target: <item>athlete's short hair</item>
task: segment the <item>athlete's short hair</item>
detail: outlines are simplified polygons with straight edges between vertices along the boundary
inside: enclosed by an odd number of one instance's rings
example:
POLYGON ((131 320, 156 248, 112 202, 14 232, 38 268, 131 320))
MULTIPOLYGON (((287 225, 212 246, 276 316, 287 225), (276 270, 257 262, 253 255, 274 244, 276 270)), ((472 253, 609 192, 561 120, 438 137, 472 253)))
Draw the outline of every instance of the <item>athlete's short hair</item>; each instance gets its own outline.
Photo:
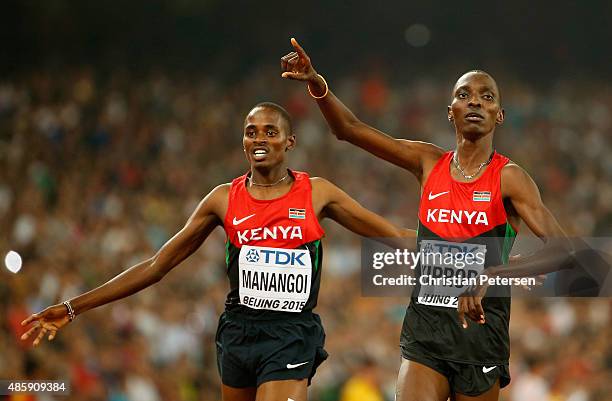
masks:
POLYGON ((287 126, 287 135, 293 135, 293 130, 292 119, 290 115, 285 108, 275 103, 271 102, 261 102, 252 107, 251 111, 258 108, 263 108, 275 111, 279 113, 284 121, 286 122, 287 126))

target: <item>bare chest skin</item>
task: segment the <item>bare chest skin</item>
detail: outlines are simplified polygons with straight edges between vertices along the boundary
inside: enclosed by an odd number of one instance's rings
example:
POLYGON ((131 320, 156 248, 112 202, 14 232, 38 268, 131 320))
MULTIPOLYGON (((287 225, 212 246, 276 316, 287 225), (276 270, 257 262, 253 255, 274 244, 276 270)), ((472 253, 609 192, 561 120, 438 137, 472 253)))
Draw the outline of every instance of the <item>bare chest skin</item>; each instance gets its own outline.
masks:
POLYGON ((281 197, 285 195, 291 191, 294 182, 293 178, 289 177, 284 183, 271 187, 267 187, 252 185, 249 184, 248 179, 246 185, 247 191, 254 199, 261 200, 273 200, 281 197))

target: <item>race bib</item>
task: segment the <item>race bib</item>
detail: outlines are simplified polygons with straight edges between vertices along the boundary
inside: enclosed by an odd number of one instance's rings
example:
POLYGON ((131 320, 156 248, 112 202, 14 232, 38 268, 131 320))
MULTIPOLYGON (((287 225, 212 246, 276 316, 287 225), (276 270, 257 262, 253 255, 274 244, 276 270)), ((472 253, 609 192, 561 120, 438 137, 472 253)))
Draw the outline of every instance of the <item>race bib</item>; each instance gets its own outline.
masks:
POLYGON ((484 267, 486 252, 486 245, 481 244, 458 243, 445 241, 427 240, 422 240, 420 249, 421 255, 421 276, 419 277, 420 291, 417 297, 417 302, 424 305, 437 306, 456 308, 458 304, 458 298, 469 286, 475 283, 484 267))
POLYGON ((251 246, 246 245, 241 248, 239 256, 239 290, 240 304, 255 309, 261 309, 290 312, 302 312, 310 295, 312 265, 309 251, 305 249, 287 249, 251 246))

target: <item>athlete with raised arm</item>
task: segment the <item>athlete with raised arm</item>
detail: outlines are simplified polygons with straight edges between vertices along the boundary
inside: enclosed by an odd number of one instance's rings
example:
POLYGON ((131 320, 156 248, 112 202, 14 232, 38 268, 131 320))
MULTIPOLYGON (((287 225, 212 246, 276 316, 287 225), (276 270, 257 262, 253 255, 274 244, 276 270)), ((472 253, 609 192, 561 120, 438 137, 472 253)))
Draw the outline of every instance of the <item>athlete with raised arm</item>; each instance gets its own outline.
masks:
POLYGON ((51 341, 58 330, 85 311, 131 295, 159 281, 171 270, 196 251, 216 226, 222 226, 227 234, 225 253, 230 289, 216 335, 218 365, 222 381, 222 396, 225 401, 273 401, 284 400, 306 401, 307 387, 317 367, 328 356, 323 347, 325 336, 319 317, 312 312, 317 303, 322 264, 322 239, 324 232, 318 222, 327 217, 362 236, 415 239, 415 231, 397 228, 382 217, 364 208, 336 186, 323 178, 310 178, 307 173, 288 170, 288 154, 296 145, 289 114, 281 107, 272 103, 260 103, 249 112, 244 122, 243 147, 251 169, 248 173, 213 189, 200 203, 183 228, 152 257, 128 269, 98 288, 32 315, 23 321, 22 325, 35 324, 21 339, 35 335, 34 345, 38 345, 47 333, 51 341))
MULTIPOLYGON (((310 94, 316 101, 334 135, 413 173, 421 186, 418 239, 420 251, 468 247, 486 253, 485 261, 469 269, 455 269, 447 273, 448 266, 418 266, 417 274, 425 274, 425 269, 437 269, 450 275, 469 274, 493 277, 513 277, 534 276, 568 266, 573 257, 571 247, 558 223, 542 201, 538 187, 523 169, 493 149, 493 136, 496 126, 504 122, 504 112, 497 83, 488 73, 478 70, 469 71, 460 77, 453 88, 447 118, 455 128, 456 146, 455 151, 446 151, 431 143, 393 138, 362 122, 332 93, 323 77, 317 73, 304 49, 292 38, 293 51, 281 58, 282 77, 306 82, 310 94), (507 265, 510 250, 521 220, 547 244, 542 251, 507 265)), ((497 400, 500 388, 509 384, 509 333, 510 301, 508 288, 498 288, 498 297, 483 299, 488 286, 482 285, 463 297, 436 296, 424 286, 417 287, 406 312, 400 342, 402 357, 396 392, 397 401, 443 401, 450 397, 454 400, 497 400), (468 325, 465 316, 479 323, 468 325)))

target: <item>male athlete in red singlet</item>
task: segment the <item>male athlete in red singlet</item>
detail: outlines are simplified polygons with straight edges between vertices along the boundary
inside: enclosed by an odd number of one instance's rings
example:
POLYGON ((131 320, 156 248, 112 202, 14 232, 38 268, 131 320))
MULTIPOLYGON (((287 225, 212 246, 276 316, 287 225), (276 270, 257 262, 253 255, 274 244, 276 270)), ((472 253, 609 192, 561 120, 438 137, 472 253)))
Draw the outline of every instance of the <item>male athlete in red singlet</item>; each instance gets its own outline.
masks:
POLYGON ((243 141, 244 151, 251 168, 248 173, 214 189, 201 202, 184 227, 151 258, 136 265, 94 290, 30 316, 22 324, 36 323, 22 338, 26 339, 38 331, 34 344, 38 344, 48 331, 50 341, 54 338, 57 330, 85 311, 131 295, 161 280, 166 274, 199 248, 215 227, 222 226, 226 232, 226 263, 230 284, 225 313, 221 316, 216 337, 218 367, 222 378, 222 393, 224 401, 306 401, 307 387, 317 367, 328 356, 323 347, 325 335, 319 317, 311 311, 316 306, 322 267, 322 238, 324 233, 318 221, 329 217, 359 235, 374 237, 414 237, 416 232, 397 228, 381 217, 365 209, 336 186, 321 178, 311 178, 305 173, 287 169, 288 152, 294 148, 296 141, 289 116, 283 108, 273 103, 260 103, 251 110, 245 119, 243 141))
MULTIPOLYGON (((413 173, 422 187, 419 214, 418 247, 423 252, 443 252, 469 249, 486 257, 468 268, 456 268, 432 264, 417 266, 417 274, 450 277, 485 274, 491 277, 512 277, 533 276, 555 270, 572 258, 571 247, 558 223, 542 202, 537 186, 526 172, 507 158, 493 151, 493 134, 496 126, 503 123, 504 115, 496 82, 488 73, 475 70, 462 75, 453 88, 451 104, 448 108, 448 120, 455 126, 456 150, 447 152, 430 143, 393 138, 363 123, 330 91, 326 82, 314 69, 308 56, 296 40, 291 39, 295 51, 281 58, 282 77, 307 82, 309 92, 316 100, 334 135, 413 173), (508 257, 520 220, 548 244, 543 251, 507 265, 508 257)), ((456 297, 463 292, 452 294, 422 285, 416 289, 406 313, 400 341, 402 358, 396 393, 398 401, 443 401, 450 397, 454 400, 497 400, 500 388, 508 384, 510 379, 508 369, 509 347, 508 329, 510 310, 509 288, 498 288, 498 297, 482 299, 487 286, 476 287, 470 296, 456 297), (480 325, 467 325, 465 314, 480 325)))

